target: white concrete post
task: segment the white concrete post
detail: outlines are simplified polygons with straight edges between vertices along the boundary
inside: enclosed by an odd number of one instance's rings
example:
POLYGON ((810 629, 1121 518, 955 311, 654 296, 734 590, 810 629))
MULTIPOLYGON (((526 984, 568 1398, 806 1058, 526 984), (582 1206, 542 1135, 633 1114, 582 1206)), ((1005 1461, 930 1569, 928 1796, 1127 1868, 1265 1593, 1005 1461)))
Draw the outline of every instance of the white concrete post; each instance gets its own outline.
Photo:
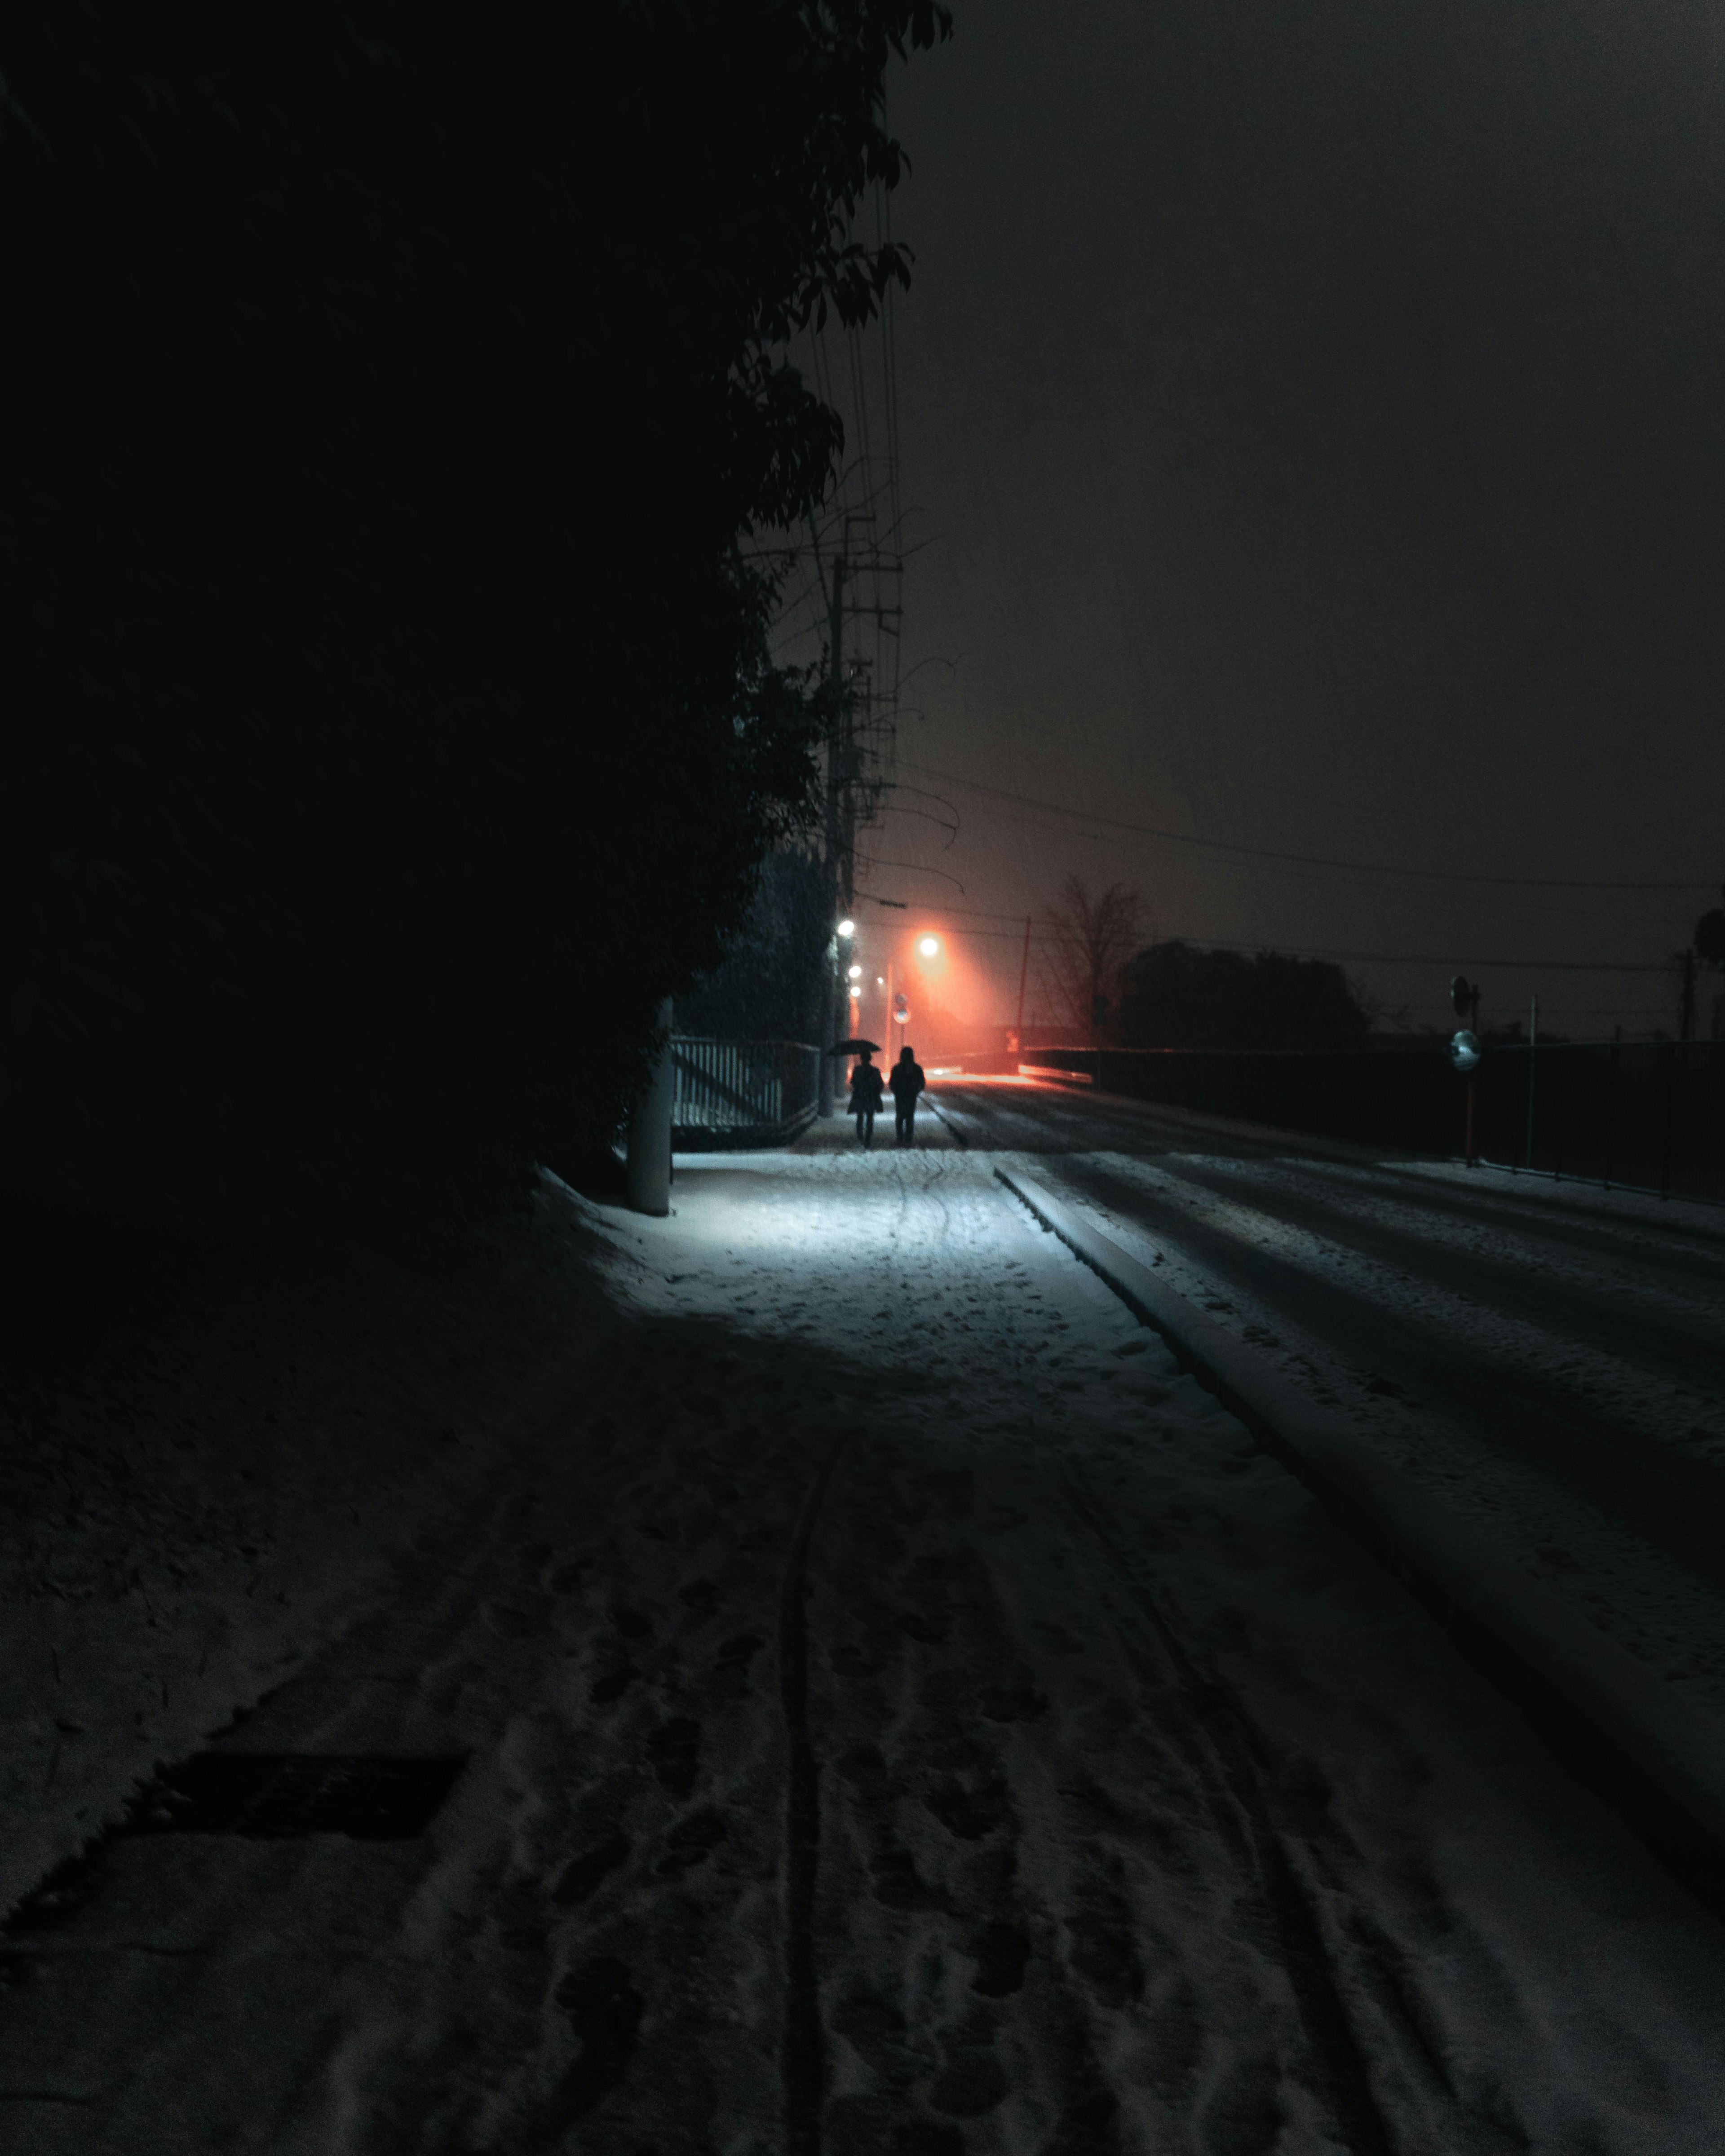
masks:
POLYGON ((660 1005, 657 1023, 663 1034, 662 1046, 650 1077, 631 1116, 627 1138, 627 1196, 630 1209, 661 1218, 670 1213, 674 1074, 670 1042, 672 1004, 668 997, 660 1005))

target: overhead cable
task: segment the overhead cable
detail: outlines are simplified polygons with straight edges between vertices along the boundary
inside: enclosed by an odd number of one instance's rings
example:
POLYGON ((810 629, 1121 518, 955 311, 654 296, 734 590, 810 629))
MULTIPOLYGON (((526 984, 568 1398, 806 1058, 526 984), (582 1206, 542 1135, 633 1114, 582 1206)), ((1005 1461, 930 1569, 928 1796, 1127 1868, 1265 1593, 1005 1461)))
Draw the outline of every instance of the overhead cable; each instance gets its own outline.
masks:
POLYGON ((1413 868, 1400 865, 1362 863, 1252 846, 1143 825, 1009 791, 901 757, 904 767, 971 790, 1053 814, 1072 818, 1163 842, 1252 858, 1350 872, 1430 881, 1543 889, 1629 892, 1692 892, 1714 889, 1710 880, 1645 881, 1515 876, 1413 868))

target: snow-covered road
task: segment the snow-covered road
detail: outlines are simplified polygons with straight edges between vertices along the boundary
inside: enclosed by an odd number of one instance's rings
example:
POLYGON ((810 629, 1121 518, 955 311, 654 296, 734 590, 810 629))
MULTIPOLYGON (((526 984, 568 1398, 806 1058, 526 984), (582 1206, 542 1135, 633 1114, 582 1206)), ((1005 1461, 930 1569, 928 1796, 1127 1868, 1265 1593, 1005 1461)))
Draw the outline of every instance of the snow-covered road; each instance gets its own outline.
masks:
POLYGON ((942 1110, 972 1143, 1037 1151, 1037 1173, 1085 1208, 1123 1245, 1454 1508, 1491 1523, 1525 1565, 1640 1658, 1716 1710, 1725 1710, 1725 1213, 1434 1163, 1380 1163, 1245 1138, 1040 1087, 1006 1089, 943 1087, 942 1110))
POLYGON ((680 1160, 672 1218, 648 1222, 552 1193, 547 1228, 599 1274, 612 1316, 569 1390, 398 1568, 398 1580, 212 1749, 241 1754, 466 1758, 421 1840, 131 1834, 20 1913, 6 1948, 23 1974, 0 2010, 0 2151, 582 2152, 597 2156, 950 2156, 1343 2151, 1439 2156, 1718 2150, 1725 1928, 1684 1894, 1384 1575, 965 1151, 848 1152, 827 1135, 801 1153, 680 1160))

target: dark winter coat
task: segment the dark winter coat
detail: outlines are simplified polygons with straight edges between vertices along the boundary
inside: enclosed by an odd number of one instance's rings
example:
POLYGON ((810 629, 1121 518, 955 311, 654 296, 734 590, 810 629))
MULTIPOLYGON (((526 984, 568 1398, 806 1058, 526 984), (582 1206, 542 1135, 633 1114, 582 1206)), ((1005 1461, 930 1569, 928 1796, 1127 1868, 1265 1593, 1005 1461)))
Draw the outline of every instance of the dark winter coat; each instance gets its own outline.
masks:
POLYGON ((881 1073, 875 1065, 860 1064, 851 1073, 850 1109, 852 1112, 878 1112, 881 1106, 883 1093, 881 1073))
POLYGON ((902 1110, 914 1107, 916 1101, 926 1086, 925 1076, 921 1065, 901 1061, 893 1066, 888 1082, 895 1094, 899 1108, 902 1110))

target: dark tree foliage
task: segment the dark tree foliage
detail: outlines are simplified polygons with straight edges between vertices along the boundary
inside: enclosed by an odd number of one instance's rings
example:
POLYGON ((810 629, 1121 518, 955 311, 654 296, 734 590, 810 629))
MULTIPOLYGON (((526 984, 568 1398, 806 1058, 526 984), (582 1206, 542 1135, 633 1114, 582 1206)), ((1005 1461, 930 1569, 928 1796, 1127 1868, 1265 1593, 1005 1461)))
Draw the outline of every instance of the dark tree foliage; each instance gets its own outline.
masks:
POLYGON ((1232 952, 1201 950, 1174 939, 1140 950, 1123 968, 1116 1036, 1122 1045, 1149 1048, 1224 1050, 1337 1050, 1365 1046, 1370 1025, 1338 966, 1266 951, 1250 957, 1232 952))
POLYGON ((763 862, 755 896, 740 929, 729 942, 721 962, 677 999, 676 1020, 680 1032, 734 1039, 817 1041, 821 1024, 822 967, 831 933, 829 877, 819 858, 800 846, 779 848, 763 862))
POLYGON ((762 855, 807 819, 813 775, 811 698, 767 658, 771 587, 740 562, 738 532, 805 511, 828 484, 838 429, 773 348, 811 310, 863 318, 904 259, 849 244, 849 213, 867 186, 898 177, 880 98, 891 52, 945 33, 944 12, 916 0, 679 8, 636 3, 521 18, 477 10, 39 10, 7 31, 0 121, 13 420, 0 524, 0 653, 8 706, 0 772, 7 1034, 0 1161, 8 1174, 102 1186, 152 1203, 307 1204, 366 1219, 446 1226, 493 1206, 525 1169, 609 1132, 643 1060, 655 1000, 711 967, 745 912, 762 855))

